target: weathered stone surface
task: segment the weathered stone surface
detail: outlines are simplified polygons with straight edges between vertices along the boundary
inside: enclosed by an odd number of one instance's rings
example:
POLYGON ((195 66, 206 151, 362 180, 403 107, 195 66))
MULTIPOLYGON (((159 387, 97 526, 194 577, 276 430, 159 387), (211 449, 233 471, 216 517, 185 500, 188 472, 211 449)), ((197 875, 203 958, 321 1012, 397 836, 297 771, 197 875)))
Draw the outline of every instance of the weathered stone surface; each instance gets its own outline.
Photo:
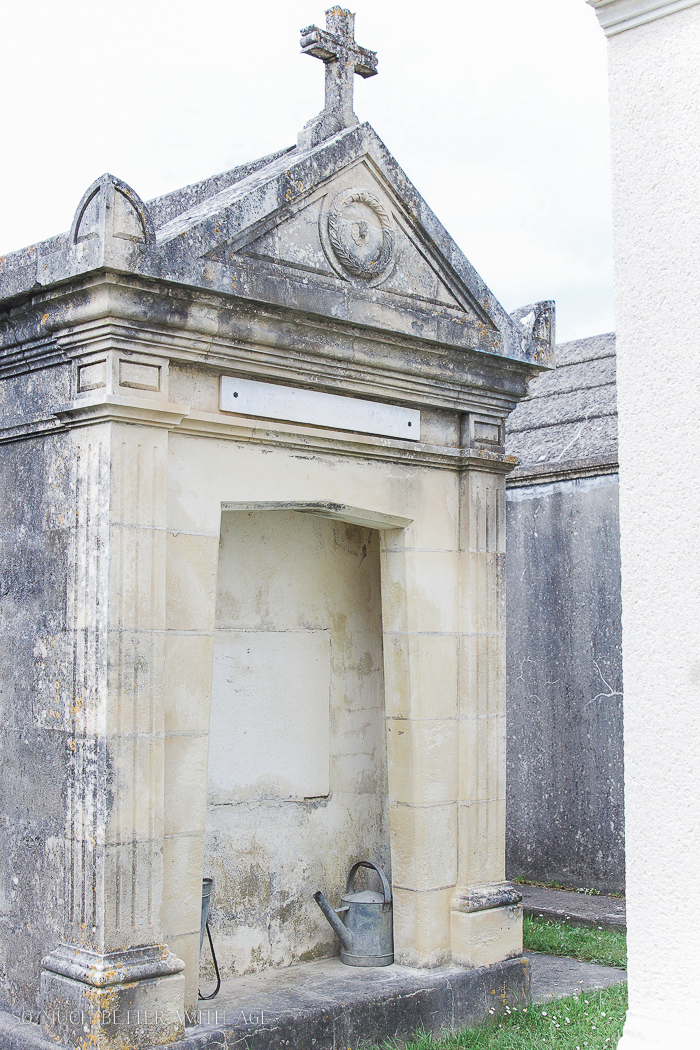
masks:
MULTIPOLYGON (((407 1038, 421 1030, 437 1034, 478 1022, 490 1012, 504 1012, 506 1005, 522 1007, 530 1002, 530 967, 522 956, 489 968, 471 970, 449 967, 439 971, 417 971, 395 965, 379 969, 348 968, 335 960, 303 965, 227 982, 215 1002, 201 1005, 191 1013, 194 1025, 188 1027, 185 1038, 171 1045, 174 1050, 229 1050, 252 1043, 259 1050, 281 1050, 292 1047, 317 1047, 321 1050, 335 1050, 340 1046, 359 1050, 369 1042, 407 1038)), ((4 1050, 45 1050, 56 1045, 42 1038, 35 1022, 0 1013, 0 1039, 4 1050)))
POLYGON ((551 364, 551 346, 505 313, 367 124, 345 130, 311 149, 288 151, 231 183, 224 177, 159 200, 157 212, 171 217, 157 229, 147 207, 130 188, 111 176, 104 176, 86 194, 77 211, 71 233, 0 258, 0 296, 10 298, 105 265, 136 274, 277 305, 373 325, 434 342, 482 350, 536 363, 551 364), (317 222, 322 204, 355 187, 373 195, 386 212, 395 237, 395 252, 406 271, 403 286, 394 290, 386 282, 393 271, 385 271, 385 285, 369 286, 346 271, 338 280, 309 280, 309 272, 323 276, 323 253, 317 222), (280 230, 290 221, 304 232, 295 259, 285 260, 284 253, 256 251, 256 243, 273 228, 280 230), (121 201, 122 226, 103 223, 112 200, 121 201), (92 222, 89 236, 80 232, 87 221, 92 222), (88 199, 96 217, 89 219, 88 199), (345 172, 352 168, 352 182, 345 172))
POLYGON ((536 886, 523 885, 519 887, 522 893, 524 914, 532 916, 536 916, 555 921, 565 921, 573 924, 595 928, 626 930, 626 900, 602 895, 592 895, 536 886))
POLYGON ((615 337, 612 333, 563 344, 557 348, 557 370, 535 379, 530 385, 527 396, 509 417, 507 429, 507 446, 510 453, 518 457, 519 463, 509 480, 511 486, 521 483, 517 479, 557 480, 567 476, 594 476, 617 471, 617 427, 615 337))
POLYGON ((604 988, 623 983, 628 979, 625 969, 583 962, 576 959, 539 953, 527 953, 525 956, 530 964, 531 982, 531 994, 533 1004, 544 1004, 556 998, 579 994, 584 991, 604 988))
POLYGON ((333 1050, 337 1047, 357 1048, 390 1039, 407 1039, 421 1029, 435 1034, 456 1029, 483 1019, 491 1008, 498 1013, 509 1007, 529 1004, 529 966, 519 957, 488 968, 476 969, 445 968, 435 971, 418 971, 395 965, 378 969, 353 969, 333 960, 230 982, 217 1001, 218 1019, 214 1010, 209 1013, 209 1022, 193 1028, 174 1050, 211 1050, 238 1046, 248 1039, 263 1050, 281 1050, 286 1047, 317 1047, 321 1050, 333 1050))
POLYGON ((613 891, 625 890, 623 779, 620 572, 614 336, 599 336, 558 347, 560 368, 532 382, 528 396, 507 421, 507 447, 521 460, 507 483, 508 569, 507 597, 508 785, 507 864, 509 874, 613 891))
POLYGON ((345 128, 358 123, 353 107, 353 81, 356 73, 366 78, 375 75, 377 71, 377 54, 357 45, 354 38, 354 14, 336 6, 326 11, 326 31, 312 25, 300 31, 302 52, 325 61, 325 108, 318 116, 308 123, 299 136, 299 145, 303 147, 311 146, 345 128))

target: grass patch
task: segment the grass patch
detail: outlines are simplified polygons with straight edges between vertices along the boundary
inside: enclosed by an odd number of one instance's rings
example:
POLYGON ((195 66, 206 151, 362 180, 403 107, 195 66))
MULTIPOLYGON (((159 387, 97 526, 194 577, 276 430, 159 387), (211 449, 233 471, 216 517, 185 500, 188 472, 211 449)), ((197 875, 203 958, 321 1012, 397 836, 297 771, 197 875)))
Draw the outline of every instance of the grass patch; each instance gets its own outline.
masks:
POLYGON ((579 887, 551 880, 549 881, 539 881, 528 878, 524 876, 517 876, 508 880, 515 884, 554 889, 580 893, 587 895, 593 895, 597 896, 602 895, 600 890, 595 888, 579 887))
MULTIPOLYGON (((475 1028, 440 1038, 427 1035, 418 1036, 406 1046, 406 1050, 614 1050, 621 1035, 627 1007, 627 985, 619 985, 598 991, 584 992, 579 995, 551 1001, 545 1004, 511 1011, 475 1028)), ((397 1045, 384 1043, 381 1050, 387 1050, 397 1045)))
POLYGON ((625 894, 617 891, 611 891, 604 893, 598 889, 593 887, 579 887, 555 881, 539 881, 522 876, 518 876, 509 878, 509 882, 521 885, 569 891, 591 896, 605 896, 621 900, 625 900, 625 894))
POLYGON ((525 916, 523 922, 523 941, 524 949, 553 955, 573 957, 585 961, 624 968, 627 964, 626 941, 626 934, 622 931, 574 926, 566 923, 547 920, 537 917, 525 916))

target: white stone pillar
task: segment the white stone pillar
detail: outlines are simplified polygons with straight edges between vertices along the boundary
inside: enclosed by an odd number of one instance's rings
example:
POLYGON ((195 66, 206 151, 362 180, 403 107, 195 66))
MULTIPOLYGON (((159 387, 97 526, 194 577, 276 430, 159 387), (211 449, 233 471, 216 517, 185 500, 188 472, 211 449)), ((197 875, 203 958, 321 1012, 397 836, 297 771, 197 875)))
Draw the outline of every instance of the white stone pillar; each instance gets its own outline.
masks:
POLYGON ((700 7, 698 0, 591 0, 608 37, 612 143, 618 381, 627 869, 627 902, 630 1003, 621 1046, 626 1050, 689 1050, 700 1045, 700 973, 696 964, 700 919, 695 899, 700 859, 700 794, 697 774, 700 733, 700 296, 700 7))

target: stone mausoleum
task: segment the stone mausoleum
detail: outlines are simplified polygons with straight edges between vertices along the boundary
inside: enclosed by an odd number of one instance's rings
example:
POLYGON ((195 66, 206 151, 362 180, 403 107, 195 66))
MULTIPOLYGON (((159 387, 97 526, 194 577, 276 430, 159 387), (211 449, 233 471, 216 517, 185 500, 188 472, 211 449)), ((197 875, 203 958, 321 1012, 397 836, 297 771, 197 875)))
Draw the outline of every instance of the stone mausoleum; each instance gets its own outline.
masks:
MULTIPOLYGON (((197 1002, 202 877, 215 877, 214 934, 224 978, 309 967, 338 953, 333 933, 312 899, 318 888, 337 904, 350 863, 365 857, 392 874, 396 965, 383 977, 431 988, 446 974, 441 1000, 410 1019, 436 1028, 528 996, 518 893, 505 881, 505 477, 515 464, 504 449, 504 422, 538 371, 553 364, 553 307, 548 302, 507 315, 368 125, 358 123, 352 107, 352 77, 376 73, 376 55, 355 44, 353 15, 332 7, 325 28, 303 30, 302 49, 325 63, 326 104, 289 149, 145 204, 131 187, 107 174, 88 187, 69 231, 0 259, 1 563, 2 844, 0 934, 1 1006, 9 1013, 40 1016, 41 1026, 1 1021, 3 1046, 143 1047, 173 1043, 222 1047, 221 1034, 184 1030, 197 1002)), ((360 1035, 375 1036, 375 1013, 364 1011, 360 1035)), ((314 1035, 318 1049, 335 1044, 327 1033, 314 1035)))

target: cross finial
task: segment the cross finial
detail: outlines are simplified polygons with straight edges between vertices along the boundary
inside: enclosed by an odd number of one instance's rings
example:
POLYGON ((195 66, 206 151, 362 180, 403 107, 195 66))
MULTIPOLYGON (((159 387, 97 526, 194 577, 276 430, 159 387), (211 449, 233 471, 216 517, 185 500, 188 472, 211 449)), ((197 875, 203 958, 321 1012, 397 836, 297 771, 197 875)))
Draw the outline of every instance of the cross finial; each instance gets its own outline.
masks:
POLYGON ((377 53, 358 46, 354 38, 354 26, 355 14, 337 6, 326 10, 326 31, 313 25, 301 30, 301 44, 302 52, 321 59, 325 65, 325 106, 323 111, 306 126, 299 136, 299 145, 303 148, 308 148, 346 128, 358 123, 353 107, 353 78, 356 73, 366 78, 377 74, 377 53))

